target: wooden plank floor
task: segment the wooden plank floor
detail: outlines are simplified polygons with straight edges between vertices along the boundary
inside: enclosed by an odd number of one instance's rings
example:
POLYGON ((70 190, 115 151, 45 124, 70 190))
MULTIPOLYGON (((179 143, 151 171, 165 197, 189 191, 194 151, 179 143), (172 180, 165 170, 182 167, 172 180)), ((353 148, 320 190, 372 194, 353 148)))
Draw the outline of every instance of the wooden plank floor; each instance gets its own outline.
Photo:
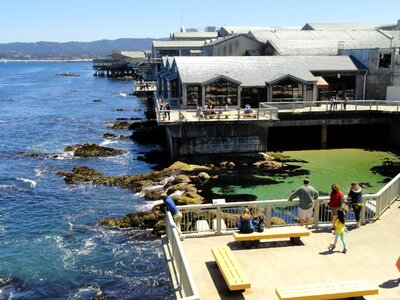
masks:
POLYGON ((257 248, 244 249, 239 242, 235 242, 232 235, 216 237, 194 238, 188 238, 183 241, 183 246, 200 294, 201 299, 278 299, 275 293, 275 288, 281 286, 331 282, 334 277, 336 281, 367 279, 374 285, 379 287, 379 295, 364 296, 366 300, 391 299, 400 299, 400 274, 395 265, 400 253, 400 201, 396 201, 392 206, 379 220, 372 224, 368 224, 358 229, 351 228, 345 235, 348 250, 347 254, 341 253, 342 247, 339 239, 336 249, 332 252, 327 250, 327 246, 332 243, 334 237, 328 229, 319 230, 311 229, 312 234, 302 244, 294 246, 288 239, 261 241, 257 248), (251 288, 242 293, 229 291, 224 280, 215 263, 211 251, 211 247, 227 245, 231 248, 242 267, 248 276, 251 283, 251 288))

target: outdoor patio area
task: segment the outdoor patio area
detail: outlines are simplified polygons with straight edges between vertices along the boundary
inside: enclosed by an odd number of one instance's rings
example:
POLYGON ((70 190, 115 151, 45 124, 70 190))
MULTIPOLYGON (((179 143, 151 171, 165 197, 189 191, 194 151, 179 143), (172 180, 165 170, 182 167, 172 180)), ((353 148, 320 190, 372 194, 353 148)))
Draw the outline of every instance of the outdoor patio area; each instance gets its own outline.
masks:
POLYGON ((334 237, 328 227, 316 229, 310 229, 311 236, 303 237, 301 245, 293 245, 288 239, 272 240, 263 240, 256 248, 246 249, 239 242, 235 242, 231 234, 218 236, 191 238, 186 238, 182 243, 199 295, 201 299, 278 299, 275 293, 276 287, 306 284, 328 283, 334 281, 341 281, 367 279, 375 286, 379 288, 379 295, 365 296, 365 299, 400 299, 400 273, 396 268, 395 264, 400 255, 400 201, 395 201, 379 220, 356 229, 351 225, 345 236, 348 250, 347 254, 341 253, 342 245, 339 239, 336 249, 332 251, 327 251, 327 246, 332 243, 334 237), (230 292, 215 262, 210 247, 229 245, 250 280, 251 288, 244 291, 230 292))

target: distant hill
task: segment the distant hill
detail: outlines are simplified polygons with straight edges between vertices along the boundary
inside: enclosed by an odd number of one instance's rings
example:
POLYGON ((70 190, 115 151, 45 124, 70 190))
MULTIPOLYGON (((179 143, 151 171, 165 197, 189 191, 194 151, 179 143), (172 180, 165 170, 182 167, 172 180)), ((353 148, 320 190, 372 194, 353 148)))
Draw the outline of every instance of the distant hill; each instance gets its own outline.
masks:
POLYGON ((120 38, 122 39, 110 40, 101 40, 90 42, 67 42, 63 43, 51 42, 13 43, 0 43, 0 59, 21 59, 25 60, 34 59, 89 59, 104 56, 110 54, 113 49, 118 49, 127 51, 144 50, 151 50, 153 38, 120 38))

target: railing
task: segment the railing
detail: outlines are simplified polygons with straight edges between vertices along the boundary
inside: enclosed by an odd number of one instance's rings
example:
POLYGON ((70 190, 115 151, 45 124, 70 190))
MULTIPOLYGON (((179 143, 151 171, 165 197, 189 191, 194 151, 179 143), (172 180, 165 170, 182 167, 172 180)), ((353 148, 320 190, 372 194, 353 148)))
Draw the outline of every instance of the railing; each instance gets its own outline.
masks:
POLYGON ((168 246, 169 256, 175 269, 175 272, 171 272, 171 276, 176 276, 175 280, 176 280, 178 287, 178 291, 181 295, 180 299, 193 300, 199 299, 197 290, 194 279, 191 273, 180 239, 179 234, 175 225, 174 221, 170 212, 166 212, 166 233, 168 240, 168 246))
POLYGON ((348 100, 346 103, 342 100, 338 100, 334 101, 320 101, 312 102, 308 101, 282 102, 264 102, 260 103, 260 107, 270 106, 275 107, 280 111, 288 111, 292 113, 306 111, 304 112, 336 111, 364 111, 368 110, 383 111, 389 111, 400 112, 400 101, 384 100, 348 100))
POLYGON ((243 109, 239 108, 215 109, 211 110, 195 109, 172 109, 168 111, 158 109, 160 108, 156 104, 157 122, 185 122, 189 121, 196 122, 202 122, 221 121, 246 120, 250 121, 259 120, 278 120, 278 109, 270 106, 257 109, 253 109, 252 113, 245 113, 243 109), (169 112, 170 117, 167 118, 169 112))
MULTIPOLYGON (((195 233, 212 234, 222 234, 237 229, 237 225, 239 217, 244 208, 250 208, 254 214, 263 213, 266 217, 266 227, 289 225, 297 225, 296 219, 298 206, 298 201, 289 201, 285 199, 283 200, 269 200, 245 202, 239 202, 213 205, 213 204, 178 206, 183 215, 182 226, 181 230, 186 235, 195 233)), ((363 196, 365 204, 361 211, 361 223, 367 223, 378 219, 382 214, 400 195, 400 173, 375 194, 367 194, 363 196)), ((329 197, 322 197, 315 201, 314 210, 314 217, 313 222, 316 227, 323 224, 330 224, 331 220, 331 213, 327 204, 329 201, 329 197)), ((351 222, 355 220, 354 213, 351 211, 346 214, 346 219, 351 222)))

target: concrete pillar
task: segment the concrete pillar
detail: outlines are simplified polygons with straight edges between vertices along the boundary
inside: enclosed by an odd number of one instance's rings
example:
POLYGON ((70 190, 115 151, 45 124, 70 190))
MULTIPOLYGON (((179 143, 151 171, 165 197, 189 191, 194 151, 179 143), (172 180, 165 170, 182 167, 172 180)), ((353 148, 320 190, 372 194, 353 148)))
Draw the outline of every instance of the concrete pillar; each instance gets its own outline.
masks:
POLYGON ((307 101, 307 87, 305 83, 303 83, 302 86, 302 99, 304 102, 307 101))
POLYGON ((326 149, 327 145, 327 125, 325 124, 321 126, 321 149, 326 149))
POLYGON ((204 107, 205 103, 205 91, 206 87, 204 86, 202 86, 201 89, 201 95, 202 93, 201 100, 201 107, 204 107))
POLYGON ((241 107, 241 95, 242 87, 240 86, 238 86, 238 93, 237 97, 238 101, 238 107, 241 107))
POLYGON ((186 84, 182 84, 182 105, 186 106, 187 104, 187 88, 186 84))

